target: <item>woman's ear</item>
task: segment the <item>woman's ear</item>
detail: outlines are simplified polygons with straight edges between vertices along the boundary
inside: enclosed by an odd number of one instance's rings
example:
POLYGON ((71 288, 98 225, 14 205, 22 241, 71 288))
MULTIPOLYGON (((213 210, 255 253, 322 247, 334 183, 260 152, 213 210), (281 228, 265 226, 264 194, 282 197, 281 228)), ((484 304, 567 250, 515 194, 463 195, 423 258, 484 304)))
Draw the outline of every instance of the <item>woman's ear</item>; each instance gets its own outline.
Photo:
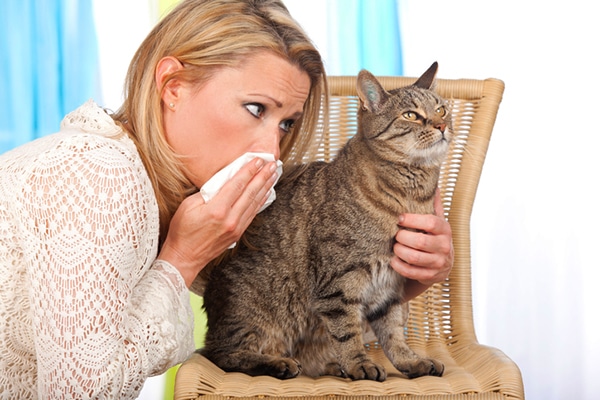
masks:
POLYGON ((173 108, 179 98, 181 86, 180 81, 176 79, 168 79, 172 74, 183 68, 182 64, 176 57, 168 56, 163 58, 158 62, 155 74, 155 78, 157 86, 160 90, 162 87, 161 97, 164 103, 173 108))

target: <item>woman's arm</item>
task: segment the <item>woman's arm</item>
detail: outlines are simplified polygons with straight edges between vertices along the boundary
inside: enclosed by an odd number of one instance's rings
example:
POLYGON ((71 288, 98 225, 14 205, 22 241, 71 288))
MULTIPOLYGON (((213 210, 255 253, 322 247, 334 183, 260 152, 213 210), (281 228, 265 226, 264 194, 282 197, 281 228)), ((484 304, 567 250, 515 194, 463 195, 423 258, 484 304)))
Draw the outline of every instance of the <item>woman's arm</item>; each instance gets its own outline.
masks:
POLYGON ((29 177, 22 204, 23 242, 27 256, 27 272, 31 282, 30 303, 33 332, 31 338, 35 344, 38 367, 38 390, 41 397, 64 398, 135 398, 147 377, 181 361, 193 351, 192 316, 184 282, 174 269, 168 265, 153 263, 158 247, 158 212, 152 189, 140 162, 116 141, 91 137, 69 138, 42 160, 29 177))

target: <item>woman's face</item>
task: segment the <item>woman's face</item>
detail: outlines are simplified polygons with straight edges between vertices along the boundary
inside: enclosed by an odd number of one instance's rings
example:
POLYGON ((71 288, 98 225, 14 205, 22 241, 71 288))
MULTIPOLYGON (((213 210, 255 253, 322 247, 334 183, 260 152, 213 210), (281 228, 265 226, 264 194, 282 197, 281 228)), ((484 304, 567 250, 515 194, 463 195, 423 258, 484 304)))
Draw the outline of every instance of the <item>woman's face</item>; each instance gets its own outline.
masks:
MULTIPOLYGON (((209 80, 198 88, 189 83, 175 80, 169 82, 163 93, 165 129, 167 140, 177 154, 181 155, 191 180, 196 187, 200 187, 218 171, 246 152, 264 152, 274 154, 276 160, 280 158, 279 142, 289 132, 292 125, 301 115, 310 90, 310 80, 307 74, 286 60, 268 52, 260 52, 248 58, 237 68, 225 67, 214 72, 209 80)), ((178 60, 170 58, 165 65, 158 64, 157 81, 162 68, 171 68, 178 60)))

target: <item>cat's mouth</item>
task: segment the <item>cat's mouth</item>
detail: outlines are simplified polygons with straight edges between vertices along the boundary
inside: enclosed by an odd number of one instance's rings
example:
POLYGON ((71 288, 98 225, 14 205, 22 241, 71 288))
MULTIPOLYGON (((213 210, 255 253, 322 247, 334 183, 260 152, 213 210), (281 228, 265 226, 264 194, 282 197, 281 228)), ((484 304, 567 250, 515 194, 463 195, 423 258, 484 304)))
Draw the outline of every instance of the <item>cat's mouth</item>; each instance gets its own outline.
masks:
POLYGON ((436 146, 440 144, 446 144, 446 146, 449 142, 448 138, 447 137, 444 132, 441 132, 441 136, 438 140, 433 143, 432 147, 436 146))
POLYGON ((438 130, 440 134, 440 139, 435 143, 444 143, 448 144, 450 143, 451 135, 448 128, 445 125, 443 130, 441 129, 438 130))

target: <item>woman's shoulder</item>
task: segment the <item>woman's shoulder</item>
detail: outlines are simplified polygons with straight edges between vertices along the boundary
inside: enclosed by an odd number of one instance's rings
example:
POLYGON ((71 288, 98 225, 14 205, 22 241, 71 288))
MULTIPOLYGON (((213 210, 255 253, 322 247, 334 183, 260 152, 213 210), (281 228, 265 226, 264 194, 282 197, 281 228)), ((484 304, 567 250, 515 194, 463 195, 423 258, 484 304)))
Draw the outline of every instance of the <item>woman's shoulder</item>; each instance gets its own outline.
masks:
POLYGON ((87 133, 93 133, 105 136, 113 136, 121 134, 122 130, 113 120, 105 109, 97 105, 94 101, 90 99, 79 107, 68 114, 64 117, 61 123, 61 131, 75 130, 87 133))
POLYGON ((66 115, 61 123, 61 131, 55 136, 59 141, 57 148, 92 157, 105 153, 109 156, 126 159, 133 163, 142 163, 134 144, 120 126, 116 124, 107 112, 90 99, 77 109, 66 115))
POLYGON ((143 163, 133 142, 103 109, 90 100, 77 109, 67 115, 62 122, 60 131, 29 142, 0 156, 1 164, 0 171, 9 169, 13 172, 19 171, 25 175, 30 171, 50 168, 59 171, 80 164, 97 164, 101 167, 104 166, 109 169, 116 167, 123 169, 134 169, 139 173, 143 172, 143 163))

